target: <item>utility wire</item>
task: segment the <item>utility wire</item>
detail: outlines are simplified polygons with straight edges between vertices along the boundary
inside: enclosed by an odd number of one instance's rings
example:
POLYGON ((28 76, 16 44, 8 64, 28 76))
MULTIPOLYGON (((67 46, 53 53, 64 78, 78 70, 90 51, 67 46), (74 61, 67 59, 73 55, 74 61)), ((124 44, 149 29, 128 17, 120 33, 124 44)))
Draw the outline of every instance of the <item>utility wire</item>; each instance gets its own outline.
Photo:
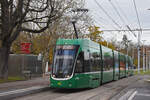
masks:
POLYGON ((130 22, 126 14, 122 8, 120 6, 118 2, 118 0, 113 0, 117 3, 116 4, 118 7, 120 11, 128 23, 129 25, 130 22))
MULTIPOLYGON (((107 16, 107 17, 111 19, 113 23, 115 23, 115 25, 119 27, 120 28, 121 28, 119 24, 115 22, 115 20, 109 15, 99 3, 95 0, 96 3, 107 16)), ((127 23, 125 21, 121 16, 119 12, 115 6, 115 5, 112 4, 114 3, 111 3, 113 7, 119 16, 122 22, 125 23, 127 23)), ((125 25, 127 29, 129 26, 127 25, 125 25), (127 26, 128 26, 128 27, 127 27, 127 26)), ((126 32, 132 31, 130 30, 128 31, 123 31, 126 32)), ((129 32, 129 34, 130 34, 130 33, 129 32)), ((136 37, 135 36, 135 38, 136 38, 136 37)))
MULTIPOLYGON (((109 18, 114 22, 112 23, 116 23, 114 24, 120 28, 121 28, 123 27, 119 27, 121 26, 117 23, 115 21, 104 9, 104 8, 95 0, 96 3, 102 10, 108 17, 109 18)), ((123 22, 124 24, 125 22, 123 18, 122 18, 116 7, 112 4, 113 7, 119 16, 120 18, 123 22)), ((125 31, 124 32, 128 32, 130 35, 130 32, 129 31, 125 31)), ((123 31, 122 30, 121 34, 123 32, 123 31)), ((125 26, 127 26, 126 24, 125 26)), ((133 36, 133 35, 132 34, 132 36, 133 36)))
POLYGON ((107 20, 106 19, 100 16, 99 16, 99 13, 97 14, 98 16, 96 19, 97 19, 97 21, 101 22, 102 24, 111 26, 113 28, 117 30, 117 28, 111 23, 107 20), (106 21, 107 21, 108 23, 106 24, 106 21), (106 20, 106 21, 105 21, 106 20))
MULTIPOLYGON (((103 24, 102 26, 100 22, 99 24, 99 21, 95 19, 94 18, 95 23, 97 23, 100 27, 101 28, 102 27, 107 29, 103 24)), ((115 34, 112 32, 112 31, 107 31, 107 33, 115 34)), ((102 28, 101 30, 103 30, 102 28)))
POLYGON ((108 0, 109 2, 110 3, 117 14, 122 22, 123 22, 123 25, 125 23, 126 25, 126 23, 121 15, 114 4, 110 1, 112 0, 108 0))
MULTIPOLYGON (((100 22, 99 24, 99 21, 95 20, 97 19, 94 19, 95 23, 96 23, 100 26, 100 30, 102 30, 102 28, 101 27, 106 28, 103 24, 102 26, 100 22)), ((111 33, 111 35, 114 34, 112 31, 108 31, 107 33, 111 33)), ((103 35, 102 38, 104 39, 103 35)))
MULTIPOLYGON (((130 28, 129 25, 127 25, 126 21, 124 19, 121 15, 116 6, 113 4, 113 2, 111 2, 111 0, 108 0, 111 5, 115 11, 126 28, 130 30, 130 28)), ((131 34, 132 33, 133 35, 132 36, 134 35, 135 37, 136 38, 135 34, 132 31, 127 31, 128 32, 128 34, 131 34), (130 32, 132 32, 130 33, 130 32)), ((125 31, 126 32, 126 31, 125 31)))
POLYGON ((99 7, 107 16, 107 17, 111 19, 114 24, 121 29, 122 27, 109 15, 105 10, 97 1, 98 0, 94 0, 95 2, 99 7))
MULTIPOLYGON (((99 12, 100 12, 100 13, 96 13, 98 12, 96 11, 95 10, 94 8, 92 13, 95 15, 98 15, 94 17, 97 17, 97 21, 100 21, 102 23, 107 25, 108 27, 108 25, 117 30, 116 26, 115 26, 111 23, 110 22, 110 21, 103 17, 102 18, 100 14, 101 13, 100 11, 99 9, 98 11, 99 12), (106 24, 106 23, 107 23, 108 24, 106 24)), ((95 6, 94 4, 93 6, 95 6)), ((99 8, 99 7, 98 6, 98 8, 99 8)), ((90 11, 91 11, 91 10, 90 9, 90 11)))
MULTIPOLYGON (((96 18, 94 19, 95 23, 99 24, 101 26, 103 26, 101 27, 108 29, 105 27, 106 23, 105 23, 101 20, 100 19, 101 19, 105 20, 108 22, 105 18, 104 18, 100 16, 97 17, 101 18, 99 19, 98 18, 96 18), (102 23, 102 24, 101 25, 101 23, 102 23), (103 24, 105 25, 102 25, 103 24)), ((111 24, 107 23, 108 24, 113 28, 116 30, 119 30, 117 28, 110 23, 111 24)), ((112 34, 116 34, 111 31, 106 31, 112 34)), ((97 14, 99 15, 99 13, 97 14)))
MULTIPOLYGON (((127 30, 116 30, 111 29, 107 30, 101 30, 104 31, 119 31, 117 32, 126 31, 130 31, 126 29, 127 30)), ((145 31, 150 31, 150 29, 133 29, 135 30, 131 30, 132 31, 142 31, 140 30, 145 31)))
POLYGON ((141 32, 142 35, 142 29, 139 17, 137 7, 135 1, 136 0, 133 0, 134 7, 136 14, 136 15, 138 22, 141 32))
MULTIPOLYGON (((116 4, 118 7, 120 11, 128 23, 129 24, 130 22, 126 14, 122 8, 120 6, 118 2, 118 0, 115 0, 116 4)), ((126 26, 135 37, 137 37, 135 33, 136 32, 133 32, 130 26, 128 25, 126 26)), ((133 25, 132 27, 134 28, 133 25)))
POLYGON ((94 19, 94 22, 98 24, 99 26, 100 24, 100 27, 106 28, 104 24, 103 26, 97 19, 94 19))

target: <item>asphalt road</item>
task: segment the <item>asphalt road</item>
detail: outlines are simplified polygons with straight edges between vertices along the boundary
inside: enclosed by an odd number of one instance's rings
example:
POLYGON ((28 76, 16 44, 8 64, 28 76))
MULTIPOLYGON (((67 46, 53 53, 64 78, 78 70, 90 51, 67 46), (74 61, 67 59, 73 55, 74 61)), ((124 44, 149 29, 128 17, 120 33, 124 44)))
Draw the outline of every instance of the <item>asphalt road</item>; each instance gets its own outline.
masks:
MULTIPOLYGON (((145 86, 148 88, 138 88, 135 92, 135 94, 132 100, 150 100, 150 92, 149 88, 148 90, 149 86, 145 86)), ((149 83, 149 85, 150 85, 150 84, 149 83)))
MULTIPOLYGON (((51 89, 51 88, 47 91, 39 93, 33 94, 28 95, 23 97, 13 99, 16 100, 109 100, 115 96, 123 90, 134 83, 135 83, 139 80, 141 80, 141 77, 137 76, 133 76, 131 77, 125 78, 118 81, 111 82, 103 85, 97 88, 93 89, 78 89, 74 90, 70 89, 51 89)), ((121 94, 120 98, 122 96, 121 94)))
POLYGON ((139 79, 137 82, 134 82, 128 86, 110 100, 150 100, 150 75, 147 75, 143 76, 136 76, 140 78, 139 79))
MULTIPOLYGON (((129 78, 124 78, 118 81, 114 81, 103 85, 97 88, 93 89, 58 89, 46 88, 46 91, 44 88, 44 91, 39 91, 33 92, 31 91, 25 93, 27 94, 19 95, 15 94, 15 95, 10 95, 2 96, 5 98, 2 98, 0 96, 0 100, 5 100, 3 99, 10 100, 150 100, 150 75, 140 76, 142 75, 136 75, 138 76, 127 77, 129 78), (13 98, 13 99, 10 97, 12 96, 13 98), (17 97, 15 98, 13 97, 17 97), (20 97, 21 96, 23 97, 20 97), (10 99, 7 99, 8 98, 10 99)), ((27 82, 19 82, 15 83, 7 84, 2 84, 0 90, 0 94, 3 95, 5 94, 3 93, 12 93, 11 89, 8 89, 13 86, 13 88, 12 88, 15 92, 22 91, 21 87, 22 88, 27 86, 27 82), (17 91, 16 86, 20 87, 19 91, 18 89, 17 91), (6 88, 2 87, 4 86, 9 86, 6 88), (4 92, 1 91, 4 90, 4 92)), ((40 80, 38 79, 36 80, 28 81, 29 85, 33 86, 32 88, 28 88, 28 90, 33 88, 37 88, 36 84, 37 85, 41 85, 44 84, 45 86, 45 83, 39 83, 40 80)), ((47 81, 45 81, 46 83, 47 85, 47 81)), ((22 93, 20 92, 19 92, 20 94, 22 93)), ((42 79, 41 82, 43 81, 42 79)))

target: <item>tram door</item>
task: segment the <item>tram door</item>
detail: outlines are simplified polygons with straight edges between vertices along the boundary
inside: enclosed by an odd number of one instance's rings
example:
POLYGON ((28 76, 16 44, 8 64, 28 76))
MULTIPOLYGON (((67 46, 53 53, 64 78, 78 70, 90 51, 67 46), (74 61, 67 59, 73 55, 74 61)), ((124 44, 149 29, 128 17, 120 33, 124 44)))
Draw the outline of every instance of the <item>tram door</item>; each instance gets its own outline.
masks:
POLYGON ((100 48, 90 48, 90 59, 91 71, 92 79, 91 77, 92 85, 92 86, 96 87, 100 85, 101 79, 101 69, 100 62, 101 58, 100 53, 100 48))
POLYGON ((76 72, 79 76, 80 80, 77 81, 77 87, 80 88, 84 87, 88 87, 87 80, 87 78, 86 78, 84 73, 83 75, 84 71, 84 56, 83 52, 80 52, 77 57, 75 69, 75 74, 76 72))
POLYGON ((118 80, 119 78, 119 55, 118 57, 119 53, 116 51, 114 51, 114 80, 118 80))
POLYGON ((112 50, 103 46, 102 45, 102 49, 103 63, 103 72, 102 83, 105 83, 113 80, 113 72, 114 74, 113 70, 114 68, 113 64, 114 66, 113 59, 113 54, 112 50))
POLYGON ((119 78, 121 78, 125 77, 126 73, 126 68, 125 55, 124 55, 120 53, 119 54, 119 78))

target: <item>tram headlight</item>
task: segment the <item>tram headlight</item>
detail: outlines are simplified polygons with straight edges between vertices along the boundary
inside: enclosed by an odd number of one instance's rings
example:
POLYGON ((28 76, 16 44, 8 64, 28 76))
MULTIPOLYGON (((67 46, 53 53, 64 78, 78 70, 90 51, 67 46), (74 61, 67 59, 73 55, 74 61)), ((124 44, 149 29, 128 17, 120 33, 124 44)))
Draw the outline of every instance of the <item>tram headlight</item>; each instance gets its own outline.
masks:
POLYGON ((69 78, 70 76, 71 75, 66 75, 65 78, 69 78))

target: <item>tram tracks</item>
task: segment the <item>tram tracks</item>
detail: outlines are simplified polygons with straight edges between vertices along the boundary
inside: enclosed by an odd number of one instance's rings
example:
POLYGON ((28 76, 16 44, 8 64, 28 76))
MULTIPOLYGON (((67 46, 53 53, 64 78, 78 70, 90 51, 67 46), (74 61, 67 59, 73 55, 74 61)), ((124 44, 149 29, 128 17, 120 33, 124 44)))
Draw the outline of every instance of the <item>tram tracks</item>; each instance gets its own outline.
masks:
POLYGON ((137 76, 131 76, 133 77, 125 78, 120 80, 105 84, 97 88, 93 89, 78 89, 72 90, 74 89, 50 89, 46 91, 40 93, 34 94, 19 98, 14 99, 17 100, 108 100, 121 91, 129 85, 137 81, 138 79, 139 81, 139 77, 137 76))

